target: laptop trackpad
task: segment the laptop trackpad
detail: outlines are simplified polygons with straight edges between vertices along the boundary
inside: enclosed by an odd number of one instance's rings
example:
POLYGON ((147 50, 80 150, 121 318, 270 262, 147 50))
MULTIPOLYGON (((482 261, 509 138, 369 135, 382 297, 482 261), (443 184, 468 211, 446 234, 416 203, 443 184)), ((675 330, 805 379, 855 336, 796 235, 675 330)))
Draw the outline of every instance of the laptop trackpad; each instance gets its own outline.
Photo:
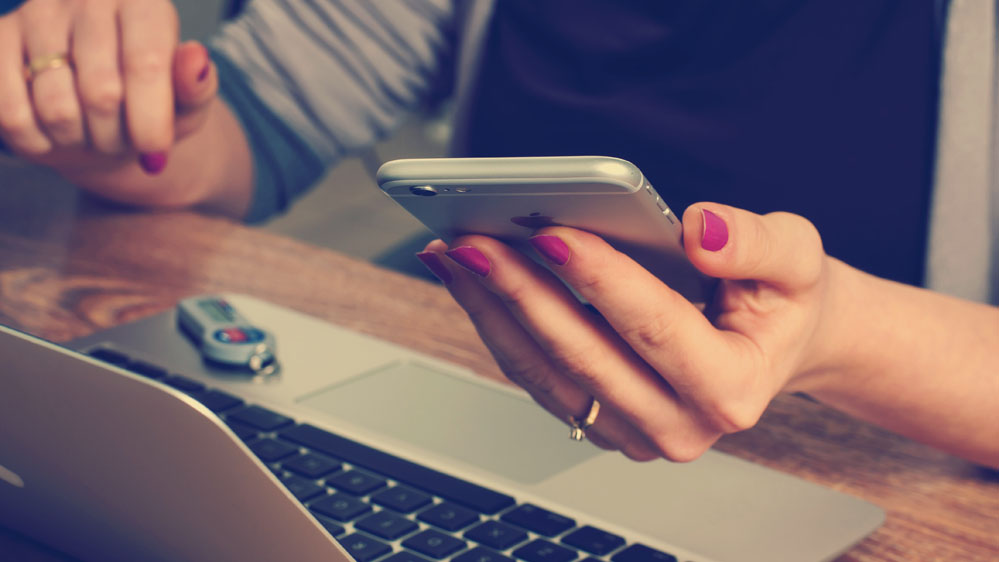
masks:
POLYGON ((526 484, 537 483, 602 452, 591 445, 573 442, 567 439, 567 427, 530 400, 487 387, 429 366, 413 363, 402 363, 389 366, 336 384, 299 398, 299 402, 392 438, 412 443, 439 455, 451 457, 526 484))

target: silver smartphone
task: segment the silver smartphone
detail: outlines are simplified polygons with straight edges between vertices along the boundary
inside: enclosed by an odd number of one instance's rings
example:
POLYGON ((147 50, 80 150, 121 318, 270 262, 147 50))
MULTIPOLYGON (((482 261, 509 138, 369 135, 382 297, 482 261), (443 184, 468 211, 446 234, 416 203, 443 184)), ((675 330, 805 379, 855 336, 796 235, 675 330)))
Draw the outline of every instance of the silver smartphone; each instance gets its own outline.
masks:
POLYGON ((565 157, 467 158, 439 158, 394 160, 383 164, 377 172, 377 182, 384 192, 447 243, 463 234, 483 234, 502 240, 532 256, 527 240, 538 228, 554 225, 570 226, 599 235, 620 251, 627 254, 674 289, 693 302, 704 303, 711 282, 688 262, 683 250, 681 222, 636 166, 625 160, 601 156, 570 156, 565 157))

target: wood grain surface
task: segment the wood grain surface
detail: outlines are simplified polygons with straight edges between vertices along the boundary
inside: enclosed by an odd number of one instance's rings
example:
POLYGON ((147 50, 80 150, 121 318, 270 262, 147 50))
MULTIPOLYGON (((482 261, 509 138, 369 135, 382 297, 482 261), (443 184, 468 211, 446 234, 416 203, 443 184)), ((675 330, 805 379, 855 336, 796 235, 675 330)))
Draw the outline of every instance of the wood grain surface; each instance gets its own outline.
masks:
MULTIPOLYGON (((183 296, 208 292, 243 292, 369 334, 375 335, 468 367, 485 376, 503 379, 463 313, 440 287, 287 238, 221 219, 189 213, 142 213, 107 206, 81 196, 50 175, 31 169, 0 170, 0 322, 59 343, 170 308, 183 296)), ((871 501, 887 510, 887 520, 882 527, 840 559, 844 561, 999 561, 999 475, 849 417, 802 397, 784 396, 775 401, 756 428, 721 440, 717 449, 871 501)), ((27 544, 0 530, 0 559, 26 559, 27 544)))

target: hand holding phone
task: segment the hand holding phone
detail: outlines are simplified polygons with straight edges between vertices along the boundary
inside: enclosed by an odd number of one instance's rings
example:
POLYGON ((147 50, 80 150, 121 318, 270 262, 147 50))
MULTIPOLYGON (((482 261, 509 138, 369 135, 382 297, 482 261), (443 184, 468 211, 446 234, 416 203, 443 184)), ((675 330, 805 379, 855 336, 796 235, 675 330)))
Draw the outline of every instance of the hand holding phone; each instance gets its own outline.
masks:
POLYGON ((499 239, 533 256, 527 241, 538 228, 557 225, 573 227, 599 235, 616 249, 628 255, 671 287, 693 302, 703 303, 707 296, 711 281, 690 264, 683 251, 681 222, 636 166, 624 160, 599 156, 573 156, 569 157, 463 158, 406 159, 387 162, 378 170, 377 181, 383 191, 447 243, 462 234, 483 234, 499 239))

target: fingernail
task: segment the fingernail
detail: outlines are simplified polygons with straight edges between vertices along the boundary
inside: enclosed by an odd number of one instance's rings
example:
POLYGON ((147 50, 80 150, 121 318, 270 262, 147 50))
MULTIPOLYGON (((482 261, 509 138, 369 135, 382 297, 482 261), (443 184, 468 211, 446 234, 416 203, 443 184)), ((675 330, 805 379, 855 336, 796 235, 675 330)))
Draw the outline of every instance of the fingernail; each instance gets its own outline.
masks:
POLYGON ((452 281, 452 277, 450 272, 437 254, 433 252, 420 252, 415 255, 427 268, 432 273, 446 285, 452 281))
POLYGON ((569 247, 558 237, 550 235, 539 235, 529 239, 529 241, 540 254, 550 261, 558 265, 565 265, 569 259, 570 255, 569 247))
POLYGON ((722 249, 726 244, 728 240, 728 231, 726 223, 717 215, 706 209, 701 209, 703 227, 701 245, 703 249, 714 252, 722 249))
POLYGON ((155 153, 142 153, 139 157, 139 162, 144 171, 148 174, 153 175, 159 174, 164 168, 167 162, 167 152, 157 152, 155 153))
POLYGON ((207 60, 202 70, 198 73, 197 78, 197 82, 203 82, 208 76, 210 72, 211 68, 211 60, 207 60))
POLYGON ((491 266, 485 255, 475 248, 470 246, 462 246, 444 252, 450 258, 463 267, 482 277, 487 277, 491 270, 491 266))

